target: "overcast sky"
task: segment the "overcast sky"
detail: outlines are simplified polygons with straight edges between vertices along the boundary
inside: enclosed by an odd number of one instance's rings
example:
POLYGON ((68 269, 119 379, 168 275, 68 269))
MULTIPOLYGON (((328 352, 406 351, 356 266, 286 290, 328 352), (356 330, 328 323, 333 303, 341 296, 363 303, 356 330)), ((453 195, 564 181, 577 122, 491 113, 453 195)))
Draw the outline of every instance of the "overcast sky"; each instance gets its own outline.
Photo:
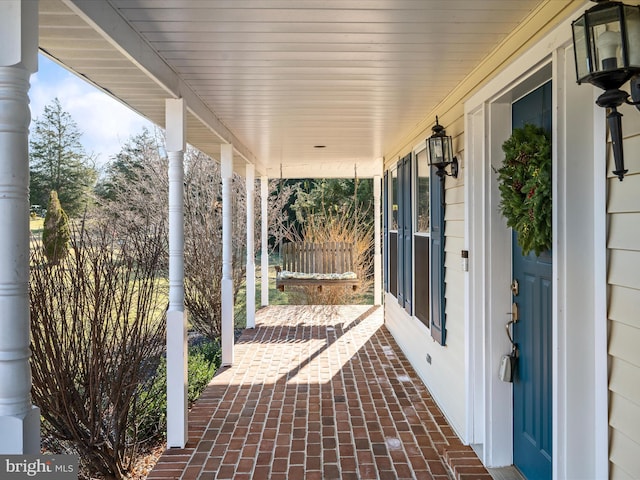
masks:
POLYGON ((151 123, 83 80, 77 77, 44 56, 39 55, 39 71, 31 77, 30 97, 32 121, 42 116, 45 106, 50 104, 56 97, 60 100, 63 110, 69 113, 77 124, 82 135, 81 140, 86 152, 95 156, 97 160, 97 166, 100 167, 116 154, 131 135, 137 135, 145 125, 151 128, 151 123))

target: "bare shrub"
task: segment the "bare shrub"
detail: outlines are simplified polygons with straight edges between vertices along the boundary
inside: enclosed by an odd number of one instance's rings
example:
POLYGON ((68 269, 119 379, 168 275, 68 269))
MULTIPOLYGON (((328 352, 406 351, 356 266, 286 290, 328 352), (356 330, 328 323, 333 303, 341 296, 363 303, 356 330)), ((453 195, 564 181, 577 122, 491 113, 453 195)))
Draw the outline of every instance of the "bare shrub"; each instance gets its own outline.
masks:
POLYGON ((354 244, 354 272, 357 274, 359 281, 355 292, 352 287, 326 284, 320 289, 313 287, 298 287, 293 296, 299 303, 330 305, 352 303, 363 296, 372 286, 374 234, 374 229, 366 214, 357 206, 347 204, 340 207, 325 207, 317 213, 309 214, 304 220, 302 234, 304 241, 317 243, 328 242, 348 242, 354 244))
MULTIPOLYGON (((220 336, 221 326, 222 236, 222 196, 220 164, 209 157, 195 150, 190 150, 186 157, 185 188, 185 306, 189 312, 190 321, 195 329, 213 341, 217 341, 220 336)), ((246 189, 244 181, 235 174, 231 186, 232 212, 232 272, 234 299, 244 279, 246 252, 246 208, 246 189)))
POLYGON ((148 439, 141 437, 138 427, 145 419, 145 391, 150 383, 163 350, 165 326, 166 292, 158 277, 162 257, 166 249, 163 224, 139 223, 139 228, 122 236, 106 222, 95 222, 89 227, 81 226, 72 230, 70 255, 62 266, 48 263, 41 248, 32 248, 30 303, 32 345, 33 399, 42 411, 45 447, 55 452, 76 452, 89 473, 117 479, 126 479, 138 452, 148 439))
MULTIPOLYGON (((106 175, 96 187, 97 198, 96 203, 98 207, 93 213, 111 224, 122 236, 131 231, 136 231, 146 224, 163 226, 167 235, 168 201, 168 160, 164 152, 164 139, 160 131, 151 132, 145 129, 141 134, 131 137, 121 150, 106 167, 106 175)), ((167 265, 165 254, 165 270, 167 265)))
MULTIPOLYGON (((187 147, 184 157, 185 304, 192 326, 215 342, 220 335, 221 321, 222 239, 222 196, 220 163, 195 149, 187 147)), ((157 224, 168 217, 168 161, 164 152, 162 134, 146 131, 139 135, 131 138, 107 169, 107 174, 98 187, 99 202, 103 215, 123 234, 138 228, 141 223, 157 224)), ((234 174, 231 184, 232 220, 232 271, 234 299, 245 279, 246 252, 246 186, 244 178, 234 174)), ((286 233, 279 214, 289 200, 293 190, 291 186, 282 186, 276 181, 271 181, 268 214, 271 236, 277 241, 286 233)), ((256 188, 254 202, 256 206, 255 247, 260 247, 260 188, 256 188)), ((164 254, 165 269, 168 256, 164 254)))
POLYGON ((284 239, 291 239, 296 237, 296 224, 289 217, 295 214, 289 212, 291 200, 296 191, 296 186, 290 182, 272 179, 269 183, 268 212, 268 235, 270 236, 271 252, 277 251, 284 239))

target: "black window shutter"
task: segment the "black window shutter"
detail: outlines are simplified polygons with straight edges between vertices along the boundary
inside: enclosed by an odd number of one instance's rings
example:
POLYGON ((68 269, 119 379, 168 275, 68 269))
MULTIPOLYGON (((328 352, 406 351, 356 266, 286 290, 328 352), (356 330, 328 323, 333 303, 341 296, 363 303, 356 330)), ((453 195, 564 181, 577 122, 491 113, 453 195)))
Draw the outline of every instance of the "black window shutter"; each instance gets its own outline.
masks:
POLYGON ((412 155, 410 154, 403 159, 404 166, 403 203, 403 214, 404 219, 403 226, 404 256, 403 275, 404 273, 404 308, 410 314, 412 314, 412 300, 413 287, 412 283, 413 277, 413 261, 412 256, 413 248, 413 236, 412 187, 413 183, 412 178, 412 155))
POLYGON ((405 186, 404 169, 404 159, 399 161, 397 171, 397 183, 398 187, 397 198, 398 205, 397 218, 398 227, 397 234, 397 300, 400 305, 404 307, 404 249, 405 245, 404 238, 404 211, 405 207, 404 202, 404 190, 405 186))
POLYGON ((384 283, 384 291, 389 292, 389 262, 388 264, 389 256, 389 192, 388 171, 385 170, 383 184, 383 246, 384 244, 383 253, 383 261, 384 283))
POLYGON ((444 216, 445 212, 444 197, 444 183, 439 176, 435 175, 435 167, 432 171, 430 188, 431 236, 431 246, 430 250, 431 256, 430 266, 431 284, 431 325, 430 329, 432 337, 441 345, 445 345, 446 338, 445 317, 445 275, 444 262, 445 252, 444 248, 445 242, 444 233, 445 221, 444 216))

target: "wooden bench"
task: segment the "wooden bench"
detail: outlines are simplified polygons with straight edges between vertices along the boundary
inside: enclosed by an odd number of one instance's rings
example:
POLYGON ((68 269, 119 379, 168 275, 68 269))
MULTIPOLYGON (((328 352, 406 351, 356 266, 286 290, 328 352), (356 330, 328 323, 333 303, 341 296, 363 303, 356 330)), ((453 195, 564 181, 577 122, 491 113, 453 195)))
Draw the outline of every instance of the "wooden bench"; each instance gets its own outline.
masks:
POLYGON ((305 242, 291 242, 282 245, 281 251, 282 267, 276 266, 276 286, 278 290, 284 291, 285 286, 317 286, 321 292, 323 285, 340 285, 351 286, 355 291, 359 283, 357 277, 353 272, 354 264, 354 245, 349 242, 325 242, 321 243, 305 242))

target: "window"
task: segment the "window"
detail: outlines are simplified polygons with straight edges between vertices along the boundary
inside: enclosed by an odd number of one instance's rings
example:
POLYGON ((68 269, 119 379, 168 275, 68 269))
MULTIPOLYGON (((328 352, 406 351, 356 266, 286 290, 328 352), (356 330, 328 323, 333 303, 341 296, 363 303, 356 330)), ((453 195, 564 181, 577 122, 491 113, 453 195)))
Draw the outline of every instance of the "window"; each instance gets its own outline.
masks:
POLYGON ((397 252, 397 232, 391 232, 389 238, 389 292, 397 298, 398 294, 398 283, 397 252))
POLYGON ((389 200, 389 204, 385 213, 390 220, 387 248, 388 280, 388 291, 397 298, 398 293, 397 288, 398 283, 397 278, 398 273, 397 264, 397 260, 398 252, 397 248, 398 228, 398 176, 397 167, 391 170, 384 188, 390 191, 389 200))
POLYGON ((430 322, 430 304, 429 300, 430 292, 430 237, 429 233, 430 219, 430 199, 429 195, 430 187, 430 169, 427 150, 424 148, 416 152, 415 157, 416 169, 415 184, 416 198, 415 219, 416 231, 414 235, 414 295, 415 301, 414 312, 416 317, 429 328, 430 322))
POLYGON ((432 336, 441 345, 445 345, 445 317, 444 216, 444 183, 441 178, 434 174, 435 168, 429 165, 428 154, 425 147, 400 160, 395 168, 385 173, 384 187, 385 290, 394 296, 410 315, 414 315, 429 328, 432 336))
POLYGON ((391 206, 392 210, 391 213, 391 231, 396 231, 397 233, 398 227, 398 171, 396 166, 391 172, 391 206))
POLYGON ((416 167, 417 171, 416 190, 416 232, 423 233, 429 233, 430 217, 429 203, 430 177, 430 167, 426 148, 416 153, 416 167))
POLYGON ((385 213, 390 221, 384 225, 389 228, 386 234, 385 263, 389 273, 385 275, 387 291, 395 296, 400 304, 410 313, 412 313, 412 283, 413 279, 412 262, 412 232, 413 228, 412 205, 412 167, 411 154, 399 161, 396 167, 386 174, 385 188, 388 192, 385 198, 388 203, 385 213))

